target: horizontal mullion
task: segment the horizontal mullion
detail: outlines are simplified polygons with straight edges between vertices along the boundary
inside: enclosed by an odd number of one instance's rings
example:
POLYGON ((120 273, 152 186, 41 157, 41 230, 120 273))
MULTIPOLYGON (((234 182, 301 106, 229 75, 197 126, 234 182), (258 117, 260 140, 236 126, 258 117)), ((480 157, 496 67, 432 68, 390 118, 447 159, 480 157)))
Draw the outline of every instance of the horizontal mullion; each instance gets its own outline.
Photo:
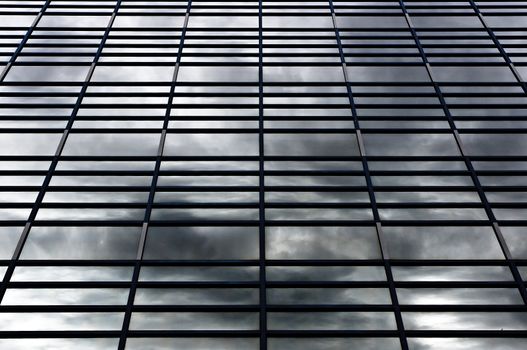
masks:
MULTIPOLYGON (((522 98, 526 97, 524 92, 488 92, 445 92, 441 95, 448 98, 457 98, 506 97, 511 98, 515 97, 522 98)), ((402 98, 437 97, 438 95, 434 92, 354 92, 353 97, 379 97, 402 98)), ((264 98, 277 97, 287 98, 296 97, 325 97, 329 98, 334 97, 347 97, 347 93, 331 92, 264 92, 263 93, 264 98)), ((257 97, 260 95, 256 92, 241 92, 174 92, 174 97, 257 97)), ((161 92, 134 92, 88 92, 83 95, 86 97, 105 97, 109 98, 118 97, 167 97, 169 93, 161 92)), ((74 97, 79 96, 77 92, 51 92, 35 91, 31 92, 13 91, 1 91, 0 97, 74 97)), ((78 118, 82 118, 87 116, 79 116, 78 118)), ((368 118, 372 116, 363 117, 360 118, 368 118)), ((392 117, 384 117, 388 119, 392 117)), ((38 118, 44 118, 39 116, 38 118)))
MULTIPOLYGON (((326 186, 266 186, 264 191, 275 192, 362 192, 366 190, 367 186, 335 186, 330 185, 326 186)), ((49 186, 45 188, 48 192, 108 192, 111 188, 111 192, 140 192, 149 191, 149 186, 90 186, 49 186)), ((258 191, 258 186, 236 186, 157 186, 155 191, 162 192, 228 192, 232 191, 239 192, 251 192, 258 191)), ((474 186, 375 186, 372 190, 384 192, 413 192, 417 191, 424 192, 453 192, 472 191, 477 188, 474 186)), ((523 191, 527 191, 527 186, 484 186, 483 190, 500 192, 523 191)), ((32 192, 38 190, 40 186, 0 186, 0 192, 20 191, 21 192, 32 192)))
MULTIPOLYGON (((159 227, 181 227, 200 226, 223 227, 256 227, 260 224, 258 220, 192 220, 150 220, 150 226, 159 227)), ((97 226, 120 227, 136 227, 142 225, 143 221, 137 220, 109 220, 105 221, 97 220, 35 220, 33 226, 51 227, 60 226, 77 226, 90 227, 97 226)), ((287 227, 310 226, 316 227, 339 226, 345 227, 368 226, 375 223, 371 220, 266 220, 265 225, 276 227, 287 227)), ((492 223, 488 220, 381 220, 382 224, 388 226, 409 226, 413 227, 430 226, 450 226, 454 227, 465 226, 487 226, 492 223)), ((527 220, 501 220, 497 224, 508 226, 527 225, 527 220)), ((2 221, 3 226, 24 225, 22 221, 2 221)))
MULTIPOLYGON (((146 121, 150 122, 155 121, 163 121, 165 117, 145 114, 146 115, 114 115, 106 117, 94 115, 85 115, 76 117, 76 121, 146 121)), ((274 115, 274 116, 265 116, 264 121, 322 121, 326 122, 335 121, 352 121, 349 116, 322 116, 274 115)), ((256 121, 257 117, 253 116, 233 115, 220 116, 206 115, 201 116, 179 115, 172 121, 256 121)), ((424 121, 428 122, 433 121, 444 121, 445 117, 440 115, 434 116, 381 116, 369 115, 360 117, 360 121, 424 121)), ((527 116, 483 116, 474 115, 472 116, 458 116, 453 118, 454 121, 478 121, 482 122, 495 121, 508 121, 521 122, 527 120, 527 116)), ((38 121, 42 122, 47 121, 68 121, 68 116, 48 116, 28 115, 22 116, 8 115, 0 116, 0 121, 38 121)), ((436 128, 429 129, 417 128, 406 128, 402 129, 392 128, 378 128, 363 128, 365 133, 375 133, 378 131, 384 133, 416 133, 412 131, 429 130, 433 133, 447 133, 446 129, 436 128)), ((461 132, 472 133, 499 133, 499 130, 503 129, 505 133, 515 133, 522 132, 523 128, 517 129, 509 128, 460 128, 461 132)), ((23 133, 32 129, 39 133, 46 133, 49 128, 23 128, 5 128, 3 132, 10 132, 10 131, 23 133)), ((94 128, 97 130, 113 130, 110 128, 94 128)), ((309 126, 302 129, 314 129, 309 126)), ((154 128, 152 128, 146 130, 158 130, 154 128)), ((57 131, 57 128, 53 128, 52 131, 57 131)), ((273 127, 267 129, 277 129, 273 127)), ((130 129, 138 129, 134 127, 130 129)), ((186 129, 179 127, 178 129, 186 129)))
MULTIPOLYGON (((259 176, 259 170, 159 170, 159 176, 259 176)), ((461 176, 470 175, 471 172, 467 170, 369 170, 370 176, 461 176)), ((265 170, 263 175, 272 176, 363 176, 364 172, 360 170, 265 170)), ((59 176, 76 176, 80 175, 87 176, 152 176, 155 171, 145 170, 55 170, 52 175, 59 176)), ((478 175, 499 176, 523 176, 527 175, 527 170, 480 170, 474 172, 478 175)), ((45 175, 49 172, 46 170, 0 170, 0 175, 5 176, 12 176, 16 175, 33 176, 45 175)))
MULTIPOLYGON (((150 226, 159 227, 184 227, 199 226, 222 227, 256 227, 260 224, 258 220, 192 220, 150 220, 150 226)), ((104 227, 137 227, 143 224, 143 220, 108 220, 104 221, 98 220, 37 220, 33 222, 33 226, 50 227, 61 226, 104 227)), ((322 227, 333 226, 346 227, 369 226, 376 224, 371 220, 266 220, 265 225, 275 227, 294 227, 305 226, 322 227)), ((456 227, 465 226, 487 226, 492 223, 488 220, 381 220, 380 222, 386 226, 407 226, 411 227, 442 226, 456 227)), ((504 226, 523 226, 527 225, 527 220, 498 220, 497 223, 504 226)), ((23 226, 27 222, 19 220, 5 220, 0 222, 0 226, 23 226)))
MULTIPOLYGON (((259 67, 258 62, 244 61, 232 60, 234 61, 182 61, 179 66, 198 67, 259 67)), ((262 67, 280 67, 284 66, 289 67, 341 67, 341 62, 307 61, 263 61, 262 67)), ((129 67, 170 66, 174 66, 174 62, 168 61, 151 61, 140 60, 136 61, 107 61, 99 62, 97 66, 116 67, 126 66, 129 67)), ((415 66, 417 67, 424 66, 424 62, 416 61, 401 62, 395 61, 355 61, 353 62, 348 62, 346 66, 387 67, 397 66, 402 67, 415 66)), ((89 66, 91 62, 67 61, 32 61, 19 61, 13 66, 89 66)), ((456 66, 457 67, 481 67, 482 61, 445 62, 437 61, 429 63, 431 66, 444 67, 456 66)), ((508 63, 499 61, 488 61, 483 64, 487 67, 507 67, 508 63)), ((382 53, 374 53, 370 54, 363 54, 362 57, 385 57, 386 55, 382 53)), ((209 57, 223 57, 222 53, 206 55, 209 57)), ((517 62, 516 66, 526 66, 527 62, 517 62)), ((302 57, 310 57, 306 55, 302 57)), ((238 58, 243 56, 235 56, 238 58)), ((354 57, 352 55, 347 57, 354 57)))
MULTIPOLYGON (((151 206, 155 209, 252 209, 258 208, 259 202, 174 202, 155 203, 151 206)), ((318 202, 277 202, 267 201, 264 206, 269 209, 362 209, 371 208, 370 202, 340 202, 336 203, 318 202)), ((376 207, 392 209, 398 208, 413 209, 450 209, 473 208, 481 208, 485 206, 479 202, 379 202, 376 207)), ((39 208, 68 209, 145 209, 148 203, 127 203, 121 202, 117 203, 99 202, 53 202, 40 204, 39 208)), ((6 202, 0 204, 0 208, 32 208, 34 204, 31 202, 6 202)), ((492 203, 493 208, 527 208, 527 203, 492 203)))
MULTIPOLYGON (((258 288, 260 284, 259 280, 249 281, 240 281, 231 280, 227 281, 135 281, 137 288, 168 289, 176 288, 180 289, 207 288, 235 289, 258 288)), ((473 288, 477 289, 494 288, 517 288, 517 283, 513 281, 409 281, 402 282, 400 281, 395 281, 393 285, 397 288, 409 288, 424 289, 449 288, 458 289, 473 288)), ((81 289, 128 288, 132 285, 133 281, 125 282, 102 281, 90 282, 48 281, 46 282, 7 282, 7 288, 12 289, 72 289, 70 288, 81 289)), ((285 289, 300 288, 387 288, 389 285, 387 281, 266 281, 265 283, 267 288, 281 288, 285 289)))
MULTIPOLYGON (((198 108, 229 109, 254 109, 260 106, 256 103, 238 103, 234 104, 222 103, 171 103, 171 109, 194 109, 198 108)), ((266 103, 263 108, 278 109, 288 109, 292 108, 305 109, 347 109, 351 104, 343 103, 266 103)), ((380 104, 376 103, 358 103, 354 105, 358 109, 378 109, 383 107, 393 109, 439 109, 443 106, 439 102, 435 103, 425 103, 421 104, 407 103, 380 104)), ((131 108, 140 110, 145 109, 167 108, 167 104, 152 103, 148 104, 132 103, 85 103, 80 106, 83 109, 116 108, 127 109, 131 108)), ((471 103, 448 103, 447 105, 453 109, 473 109, 478 106, 488 109, 518 109, 527 108, 527 103, 487 103, 483 104, 471 103)), ((74 104, 64 103, 5 103, 0 107, 5 108, 53 108, 64 109, 73 108, 74 104)))
MULTIPOLYGON (((117 259, 77 260, 62 260, 58 259, 46 260, 25 260, 18 260, 14 262, 17 266, 135 266, 136 262, 143 266, 170 266, 174 267, 183 266, 221 266, 225 267, 234 266, 258 266, 260 260, 173 260, 169 259, 161 260, 121 260, 117 259)), ((515 264, 519 266, 527 266, 527 260, 517 259, 502 260, 476 259, 436 259, 432 260, 422 259, 418 260, 400 259, 388 259, 391 266, 508 266, 511 264, 515 264)), ((378 266, 384 266, 385 261, 378 259, 361 260, 351 259, 344 260, 334 259, 329 260, 313 259, 305 259, 301 260, 291 259, 286 260, 274 259, 266 259, 266 266, 378 266)), ((0 266, 6 266, 12 262, 11 260, 0 260, 0 266)), ((368 226, 373 226, 373 223, 368 226)))
MULTIPOLYGON (((208 31, 211 32, 253 32, 258 33, 259 29, 254 27, 202 27, 196 26, 187 28, 188 33, 208 31)), ((392 33, 401 32, 408 33, 408 27, 383 27, 382 30, 376 27, 338 27, 341 32, 388 32, 392 33)), ((468 27, 464 28, 448 27, 423 27, 415 28, 421 32, 474 32, 487 33, 482 27, 468 27)), ((173 27, 169 28, 165 27, 113 27, 110 31, 115 32, 143 31, 154 32, 181 31, 182 27, 173 27)), ((267 28, 262 28, 263 33, 270 32, 305 32, 306 28, 297 27, 279 28, 267 28)), ((517 32, 527 30, 527 27, 504 27, 491 28, 497 32, 517 32)), ((74 28, 75 31, 89 32, 92 31, 104 31, 107 27, 94 27, 96 26, 86 27, 79 26, 74 28)), ((39 26, 38 30, 47 31, 71 31, 72 27, 60 27, 62 26, 51 27, 39 26)), ((28 30, 28 26, 0 26, 0 30, 5 31, 19 31, 28 30)), ((309 32, 317 32, 334 33, 334 28, 330 27, 326 28, 309 28, 309 32)), ((258 16, 257 12, 254 16, 258 16)))
MULTIPOLYGON (((277 49, 281 48, 286 49, 306 49, 306 50, 318 48, 327 49, 335 49, 338 47, 337 43, 312 43, 308 44, 304 43, 293 43, 284 38, 285 43, 263 43, 263 49, 277 49)), ((347 44, 342 44, 343 49, 415 49, 418 47, 414 44, 388 43, 359 43, 347 44)), ((216 49, 221 48, 234 49, 238 48, 242 49, 259 48, 258 43, 219 43, 210 42, 206 43, 185 43, 184 48, 191 48, 216 49)), ((422 43, 423 49, 482 49, 495 48, 495 44, 473 43, 458 44, 454 43, 422 43)), ((105 48, 178 48, 180 43, 139 43, 109 43, 105 44, 105 48)), ((52 43, 29 43, 23 45, 28 48, 98 48, 98 43, 62 43, 58 42, 52 43)), ((527 48, 527 44, 515 43, 501 44, 505 48, 527 48)), ((12 43, 5 43, 0 45, 2 47, 13 47, 12 43)))
MULTIPOLYGON (((127 334, 129 338, 199 338, 203 337, 210 338, 257 338, 261 335, 259 330, 237 331, 232 330, 214 331, 164 330, 149 331, 129 330, 127 334)), ((399 331, 395 330, 391 331, 373 330, 318 331, 312 330, 287 330, 282 331, 276 330, 267 330, 267 336, 273 338, 323 338, 358 337, 362 338, 366 337, 379 338, 390 337, 395 338, 399 336, 399 331)), ((466 330, 425 330, 421 331, 413 330, 405 330, 406 337, 427 338, 527 338, 527 331, 513 330, 514 331, 504 330, 499 331, 481 330, 472 331, 466 330)), ((49 338, 118 338, 121 334, 120 330, 111 331, 94 330, 90 331, 0 331, 0 338, 24 338, 28 339, 49 338)))
MULTIPOLYGON (((267 304, 265 309, 269 312, 286 312, 290 313, 305 312, 393 312, 394 306, 388 304, 384 305, 335 304, 329 305, 313 305, 309 304, 293 305, 285 305, 267 304)), ((126 305, 17 305, 2 305, 0 308, 0 313, 25 312, 45 313, 66 312, 82 313, 87 312, 124 312, 126 309, 126 305)), ((260 308, 258 304, 253 305, 131 305, 132 312, 150 312, 154 313, 175 312, 211 312, 215 313, 232 312, 258 312, 260 308)), ((492 313, 497 312, 523 312, 527 311, 525 305, 399 305, 402 312, 488 312, 492 313)))
MULTIPOLYGON (((424 156, 403 155, 399 156, 369 156, 365 157, 357 156, 264 156, 264 160, 271 161, 361 161, 364 157, 371 161, 385 161, 389 162, 396 161, 461 161, 465 159, 463 156, 457 156, 453 155, 445 156, 424 156)), ((65 161, 155 161, 158 156, 113 156, 109 155, 93 156, 86 155, 82 156, 75 156, 61 155, 58 160, 65 161)), ((259 156, 212 156, 162 156, 161 161, 259 161, 259 156)), ((517 161, 527 161, 527 156, 469 156, 472 161, 496 161, 500 162, 517 161)), ((41 161, 52 160, 54 156, 18 155, 0 155, 0 160, 5 161, 41 161)))
MULTIPOLYGON (((49 186, 45 189, 50 192, 143 192, 151 190, 149 186, 95 186, 49 186)), ((265 190, 271 192, 361 192, 366 190, 367 186, 335 186, 330 185, 326 186, 266 186, 265 190)), ((232 191, 241 192, 252 192, 257 191, 258 186, 157 186, 155 191, 162 192, 228 192, 232 191)), ((474 186, 374 186, 373 191, 390 192, 463 192, 476 190, 474 186)), ((527 191, 527 186, 483 186, 482 189, 486 191, 499 192, 527 191)), ((29 192, 38 191, 39 186, 0 186, 0 192, 29 192)))
MULTIPOLYGON (((513 330, 509 331, 502 330, 490 331, 479 330, 475 331, 463 330, 411 330, 405 329, 405 336, 419 338, 527 338, 527 331, 517 331, 513 330)), ((339 337, 398 337, 399 331, 348 331, 314 331, 310 330, 302 331, 289 331, 267 330, 268 337, 301 338, 339 337)))
MULTIPOLYGON (((162 34, 137 35, 131 34, 114 34, 119 32, 119 28, 112 28, 113 33, 109 35, 109 40, 179 40, 181 37, 179 32, 174 28, 166 28, 167 32, 174 31, 172 35, 162 34)), ((60 34, 45 34, 33 33, 30 39, 46 39, 51 40, 56 39, 79 40, 100 40, 103 35, 91 34, 75 34, 75 28, 69 28, 73 30, 68 35, 60 34)), ((414 38, 409 34, 393 35, 395 34, 384 35, 379 29, 379 35, 352 35, 344 33, 340 36, 341 40, 369 40, 373 41, 396 40, 411 40, 414 38)), ((192 40, 258 40, 257 32, 254 34, 224 35, 202 34, 189 34, 185 35, 185 39, 192 40)), ((335 40, 334 33, 326 35, 316 35, 312 34, 292 35, 268 34, 263 33, 263 40, 284 40, 288 41, 299 40, 335 40)), ((453 37, 438 35, 423 34, 418 36, 422 40, 448 40, 452 39, 459 40, 489 40, 488 34, 482 30, 482 35, 458 34, 453 37)), ((503 40, 521 40, 526 39, 527 35, 511 33, 509 34, 497 34, 498 39, 503 40)), ((14 34, 5 34, 10 31, 5 31, 5 33, 0 33, 0 38, 9 39, 22 39, 24 35, 14 34)), ((132 32, 142 28, 132 28, 127 31, 132 32)), ((282 28, 283 32, 287 32, 289 28, 282 28)), ((227 27, 226 31, 230 31, 227 27)))
MULTIPOLYGON (((347 85, 368 87, 382 87, 386 86, 393 87, 433 87, 432 82, 425 81, 419 82, 390 81, 382 82, 360 81, 350 82, 347 85)), ((277 87, 337 87, 346 85, 344 82, 326 82, 322 81, 292 82, 269 82, 263 81, 264 86, 277 87)), ((45 86, 63 86, 67 87, 74 86, 78 87, 82 86, 82 82, 66 81, 57 82, 51 81, 2 81, 0 86, 36 86, 40 87, 45 86)), ((473 82, 466 81, 456 82, 451 82, 445 81, 440 83, 442 86, 455 87, 471 87, 475 86, 482 87, 520 87, 520 82, 487 82, 483 81, 473 82)), ((227 86, 246 87, 257 87, 259 82, 202 82, 178 81, 177 86, 194 87, 223 87, 227 86)), ((109 81, 105 82, 90 82, 90 86, 106 87, 119 86, 139 86, 143 87, 154 86, 162 87, 166 86, 170 86, 171 82, 162 81, 126 82, 109 81)))
MULTIPOLYGON (((347 128, 264 128, 265 134, 355 134, 357 129, 347 128)), ((173 134, 254 134, 258 133, 258 129, 254 128, 169 128, 166 133, 173 134)), ((94 133, 99 134, 156 134, 161 133, 162 128, 75 128, 70 131, 70 134, 94 133)), ((449 134, 453 131, 449 129, 431 128, 427 129, 423 128, 406 128, 402 129, 386 128, 361 128, 362 134, 420 134, 424 133, 439 134, 449 134)), ((457 129, 460 134, 522 134, 527 133, 527 128, 511 128, 461 128, 457 129)), ((0 133, 9 134, 30 134, 41 133, 46 134, 59 133, 63 133, 64 129, 60 128, 3 128, 0 133)))

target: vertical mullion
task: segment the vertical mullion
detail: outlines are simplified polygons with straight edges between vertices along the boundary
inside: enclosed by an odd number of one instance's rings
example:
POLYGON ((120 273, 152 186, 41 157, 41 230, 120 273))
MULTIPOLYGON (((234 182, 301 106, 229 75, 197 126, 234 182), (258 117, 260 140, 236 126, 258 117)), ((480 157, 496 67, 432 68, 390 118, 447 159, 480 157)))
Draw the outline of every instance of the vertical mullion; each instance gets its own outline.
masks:
POLYGON ((527 93, 527 85, 523 79, 521 75, 517 70, 514 64, 505 50, 494 33, 492 29, 488 25, 481 12, 477 4, 473 0, 469 0, 472 8, 478 17, 481 23, 491 38, 494 44, 507 64, 509 68, 521 86, 523 91, 527 93))
POLYGON ((459 151, 468 170, 491 224, 496 237, 513 276, 518 286, 518 289, 522 298, 523 302, 527 304, 527 292, 516 264, 512 261, 512 257, 506 241, 503 236, 499 225, 484 191, 469 156, 467 156, 455 122, 439 85, 434 77, 432 69, 413 23, 405 5, 404 0, 399 0, 400 5, 410 31, 418 49, 422 60, 425 65, 428 74, 447 120, 459 151))
POLYGON ((367 185, 368 193, 378 239, 386 276, 389 287, 389 291, 397 327, 400 343, 402 350, 408 350, 408 344, 405 330, 394 281, 388 253, 384 240, 382 225, 376 201, 374 189, 369 170, 366 152, 362 135, 356 106, 351 85, 348 76, 345 56, 336 17, 334 6, 332 0, 328 0, 330 8, 337 44, 342 65, 343 73, 351 109, 362 165, 367 185))
POLYGON ((163 155, 167 132, 170 119, 175 91, 186 33, 188 25, 192 4, 192 0, 189 0, 187 5, 184 22, 181 33, 177 56, 168 98, 167 107, 165 111, 165 117, 163 123, 163 128, 161 133, 151 185, 139 242, 136 257, 128 299, 119 342, 118 350, 125 350, 132 313, 142 261, 148 232, 150 219, 159 176, 160 169, 163 155))
POLYGON ((267 304, 266 291, 266 261, 265 208, 265 194, 264 143, 264 120, 263 61, 263 7, 262 0, 259 0, 258 10, 259 14, 258 18, 259 28, 258 40, 259 42, 259 67, 258 71, 259 89, 259 273, 260 289, 259 298, 260 312, 259 316, 260 340, 260 350, 267 350, 267 315, 266 308, 267 304))
POLYGON ((4 296, 8 283, 14 271, 16 263, 20 256, 21 252, 29 234, 31 228, 52 178, 54 172, 57 166, 66 142, 90 82, 97 64, 118 12, 121 5, 122 0, 118 0, 114 8, 113 12, 89 69, 70 116, 64 129, 62 137, 57 146, 57 148, 36 199, 19 239, 11 260, 4 276, 2 287, 0 289, 0 304, 4 296))
POLYGON ((48 8, 52 0, 46 0, 46 1, 40 10, 37 16, 29 28, 19 44, 17 48, 10 58, 7 64, 4 68, 0 75, 0 82, 3 82, 6 76, 10 70, 13 64, 16 60, 23 49, 29 38, 40 21, 44 13, 48 8))

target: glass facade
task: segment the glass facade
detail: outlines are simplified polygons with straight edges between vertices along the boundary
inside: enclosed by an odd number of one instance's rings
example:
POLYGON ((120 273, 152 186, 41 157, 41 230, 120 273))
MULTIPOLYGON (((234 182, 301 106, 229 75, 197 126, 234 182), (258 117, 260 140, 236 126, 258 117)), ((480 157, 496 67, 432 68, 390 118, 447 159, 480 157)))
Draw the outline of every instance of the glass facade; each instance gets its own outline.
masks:
POLYGON ((279 1, 1 0, 0 5, 0 277, 0 349, 70 349, 301 350, 410 350, 525 349, 527 340, 527 1, 279 1))

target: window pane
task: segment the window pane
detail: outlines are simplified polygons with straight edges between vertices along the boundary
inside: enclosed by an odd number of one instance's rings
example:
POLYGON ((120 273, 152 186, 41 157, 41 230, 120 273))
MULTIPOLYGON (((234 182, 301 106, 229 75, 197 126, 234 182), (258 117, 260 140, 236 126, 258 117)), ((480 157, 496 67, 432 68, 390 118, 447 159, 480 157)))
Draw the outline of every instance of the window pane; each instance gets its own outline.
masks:
POLYGON ((372 259, 380 257, 380 253, 375 228, 371 227, 271 227, 266 229, 267 235, 266 250, 269 258, 282 259, 372 259))
POLYGON ((244 134, 169 134, 166 139, 165 150, 165 155, 192 156, 233 156, 258 155, 258 135, 244 134))
POLYGON ((259 343, 258 339, 245 338, 237 339, 209 338, 132 338, 127 341, 126 350, 139 350, 150 349, 167 350, 178 349, 201 350, 211 349, 226 350, 236 349, 245 350, 253 350, 257 349, 259 343))
POLYGON ((130 326, 131 330, 253 330, 258 328, 259 315, 255 313, 200 313, 202 312, 187 313, 183 312, 179 313, 146 313, 140 312, 133 314, 130 326))
POLYGON ((255 259, 258 255, 258 232, 257 228, 245 227, 153 227, 148 231, 147 241, 144 255, 146 259, 194 259, 198 260, 203 259, 255 259))
POLYGON ((398 339, 394 338, 350 339, 344 338, 302 339, 273 339, 269 339, 269 350, 279 350, 287 348, 293 350, 307 350, 330 349, 375 349, 400 350, 400 344, 398 339))
POLYGON ((385 227, 384 231, 390 257, 402 259, 502 259, 504 258, 492 228, 488 227, 385 227))
POLYGON ((288 135, 282 134, 269 134, 265 136, 265 155, 301 156, 351 156, 358 155, 358 147, 355 135, 337 134, 292 134, 288 135))
POLYGON ((364 134, 364 140, 367 154, 373 156, 413 156, 458 155, 459 153, 454 137, 452 135, 444 134, 421 135, 413 134, 400 135, 380 134, 364 134))
POLYGON ((108 227, 33 227, 22 252, 22 259, 133 259, 136 255, 136 251, 140 233, 140 228, 126 227, 128 228, 108 227))

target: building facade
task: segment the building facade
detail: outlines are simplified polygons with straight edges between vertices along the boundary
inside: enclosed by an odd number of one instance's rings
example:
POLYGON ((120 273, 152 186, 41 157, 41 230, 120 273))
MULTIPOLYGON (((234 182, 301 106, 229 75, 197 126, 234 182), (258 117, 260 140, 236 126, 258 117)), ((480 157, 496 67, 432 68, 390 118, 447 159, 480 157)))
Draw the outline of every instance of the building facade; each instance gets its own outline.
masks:
POLYGON ((0 2, 0 276, 0 349, 88 349, 285 350, 352 349, 410 350, 527 349, 527 186, 527 1, 257 1, 5 0, 0 2))

